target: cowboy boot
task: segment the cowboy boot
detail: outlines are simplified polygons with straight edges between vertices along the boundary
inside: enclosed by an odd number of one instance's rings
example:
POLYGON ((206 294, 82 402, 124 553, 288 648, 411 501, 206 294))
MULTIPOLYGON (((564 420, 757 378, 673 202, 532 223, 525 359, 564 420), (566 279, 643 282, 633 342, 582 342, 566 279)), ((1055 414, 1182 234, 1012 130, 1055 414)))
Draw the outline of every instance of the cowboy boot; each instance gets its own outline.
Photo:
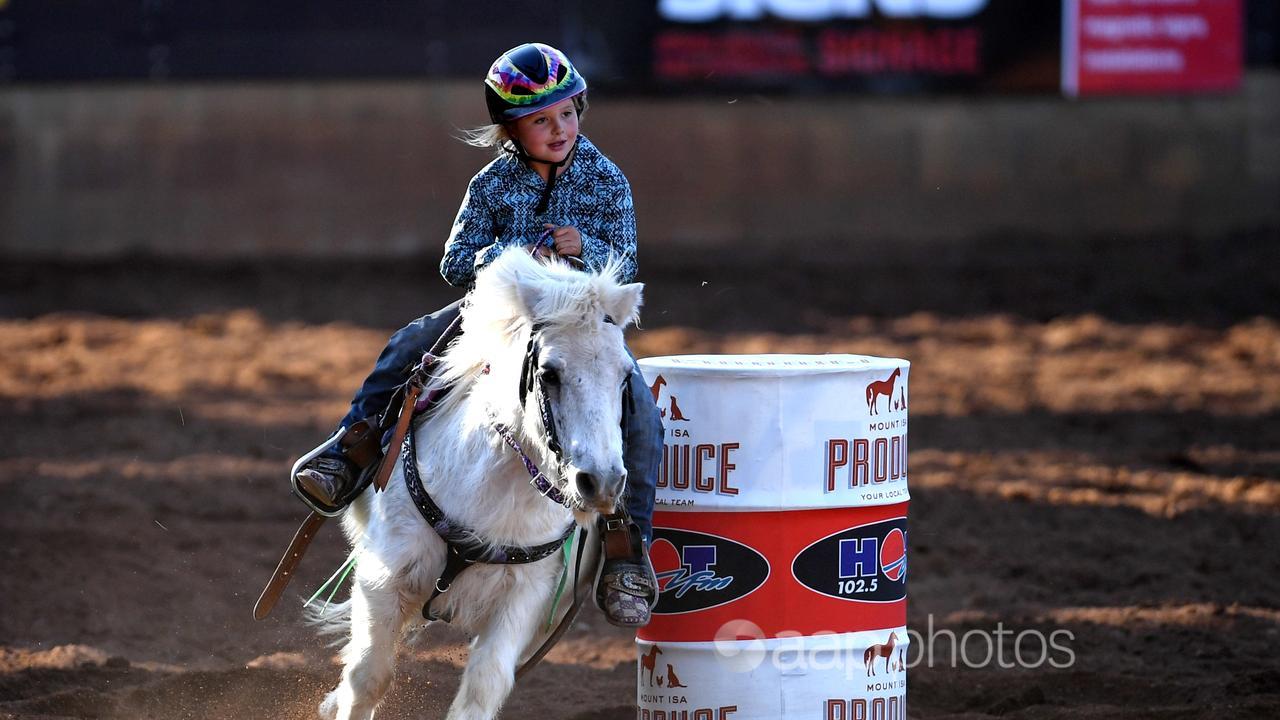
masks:
POLYGON ((657 580, 637 525, 624 512, 602 517, 600 523, 604 552, 596 584, 595 603, 610 623, 618 627, 639 628, 648 624, 653 606, 657 599, 657 580))
POLYGON ((356 465, 344 457, 319 456, 306 463, 294 478, 298 488, 319 504, 326 507, 339 507, 341 500, 353 489, 358 472, 356 465))
POLYGON ((363 470, 377 463, 381 458, 381 449, 378 442, 381 428, 376 418, 370 418, 356 423, 341 435, 336 445, 331 446, 305 463, 293 477, 294 490, 312 509, 327 515, 334 515, 352 500, 363 470))

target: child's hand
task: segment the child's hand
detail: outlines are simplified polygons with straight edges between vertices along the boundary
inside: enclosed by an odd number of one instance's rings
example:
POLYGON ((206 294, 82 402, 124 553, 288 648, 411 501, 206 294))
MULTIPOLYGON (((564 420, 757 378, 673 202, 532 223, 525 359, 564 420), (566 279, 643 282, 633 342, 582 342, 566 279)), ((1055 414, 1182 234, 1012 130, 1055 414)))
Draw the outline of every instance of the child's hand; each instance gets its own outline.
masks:
POLYGON ((540 258, 546 258, 550 257, 551 251, 546 245, 540 243, 536 244, 531 244, 524 246, 526 251, 535 257, 540 258))
POLYGON ((543 225, 550 230, 556 254, 578 257, 581 255, 582 247, 580 232, 573 226, 557 226, 550 224, 543 225))

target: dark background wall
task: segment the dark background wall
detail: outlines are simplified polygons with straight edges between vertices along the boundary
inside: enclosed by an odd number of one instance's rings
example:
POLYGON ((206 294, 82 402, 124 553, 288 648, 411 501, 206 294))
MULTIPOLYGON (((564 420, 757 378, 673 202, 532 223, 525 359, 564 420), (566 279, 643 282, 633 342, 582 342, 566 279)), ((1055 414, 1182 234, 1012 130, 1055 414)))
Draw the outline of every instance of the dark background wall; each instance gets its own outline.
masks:
POLYGON ((173 258, 398 258, 439 252, 467 180, 489 157, 455 140, 461 129, 485 122, 478 77, 497 49, 537 36, 567 48, 591 78, 593 106, 583 128, 631 177, 646 252, 713 251, 724 259, 775 256, 856 259, 887 246, 929 250, 992 237, 1073 241, 1102 237, 1187 237, 1211 240, 1280 228, 1280 9, 1270 0, 1243 2, 1245 77, 1238 88, 1220 94, 1067 100, 1059 96, 1060 4, 989 0, 977 16, 951 21, 883 16, 800 24, 775 17, 684 25, 661 19, 658 0, 599 8, 574 0, 547 14, 541 2, 509 2, 499 17, 483 4, 399 1, 355 4, 333 0, 192 4, 161 0, 0 0, 0 256, 16 259, 104 259, 137 254, 173 258), (827 31, 903 39, 970 33, 982 48, 973 74, 939 68, 833 78, 813 69, 790 76, 768 49, 794 41, 811 53, 827 31), (743 76, 664 77, 690 44, 744 38, 743 76), (686 49, 662 62, 656 56, 672 43, 686 49))
MULTIPOLYGON (((1008 232, 1069 239, 1104 234, 1170 234, 1214 237, 1231 231, 1280 227, 1280 72, 1255 69, 1234 95, 1070 101, 1051 96, 892 98, 749 95, 665 99, 595 96, 583 128, 629 174, 635 190, 643 242, 650 251, 727 248, 744 257, 786 249, 858 254, 881 242, 927 245, 1008 232)), ((0 254, 12 257, 100 257, 136 252, 166 256, 233 257, 290 255, 394 257, 435 251, 445 238, 467 180, 490 156, 455 140, 459 130, 485 121, 478 83, 389 81, 358 83, 95 85, 18 87, 0 91, 0 254)))

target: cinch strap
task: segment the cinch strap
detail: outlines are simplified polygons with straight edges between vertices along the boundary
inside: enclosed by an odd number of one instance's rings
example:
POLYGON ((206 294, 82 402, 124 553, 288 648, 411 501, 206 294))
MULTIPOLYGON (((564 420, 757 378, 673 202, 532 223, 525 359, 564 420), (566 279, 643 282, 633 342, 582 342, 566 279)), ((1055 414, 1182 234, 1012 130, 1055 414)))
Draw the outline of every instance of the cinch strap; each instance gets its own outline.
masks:
POLYGON ((475 563, 502 564, 521 564, 535 562, 556 553, 575 529, 572 521, 558 539, 531 547, 488 544, 478 539, 474 531, 450 521, 426 491, 417 468, 414 435, 411 431, 406 436, 401 449, 401 459, 404 469, 405 485, 415 506, 427 522, 446 544, 448 552, 445 568, 437 582, 431 597, 423 607, 423 616, 428 619, 440 619, 429 610, 431 602, 448 589, 461 572, 475 563))

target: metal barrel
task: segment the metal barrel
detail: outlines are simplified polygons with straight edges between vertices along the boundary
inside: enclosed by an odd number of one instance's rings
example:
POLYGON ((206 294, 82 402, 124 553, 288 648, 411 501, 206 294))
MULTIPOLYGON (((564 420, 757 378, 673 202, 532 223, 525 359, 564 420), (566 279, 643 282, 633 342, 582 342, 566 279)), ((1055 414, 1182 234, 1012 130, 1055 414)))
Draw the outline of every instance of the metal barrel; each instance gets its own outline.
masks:
POLYGON ((652 622, 637 634, 639 720, 744 720, 760 718, 813 718, 817 720, 892 720, 906 717, 907 437, 909 363, 905 360, 853 355, 708 355, 646 358, 639 363, 663 417, 665 435, 650 553, 661 587, 652 622))

